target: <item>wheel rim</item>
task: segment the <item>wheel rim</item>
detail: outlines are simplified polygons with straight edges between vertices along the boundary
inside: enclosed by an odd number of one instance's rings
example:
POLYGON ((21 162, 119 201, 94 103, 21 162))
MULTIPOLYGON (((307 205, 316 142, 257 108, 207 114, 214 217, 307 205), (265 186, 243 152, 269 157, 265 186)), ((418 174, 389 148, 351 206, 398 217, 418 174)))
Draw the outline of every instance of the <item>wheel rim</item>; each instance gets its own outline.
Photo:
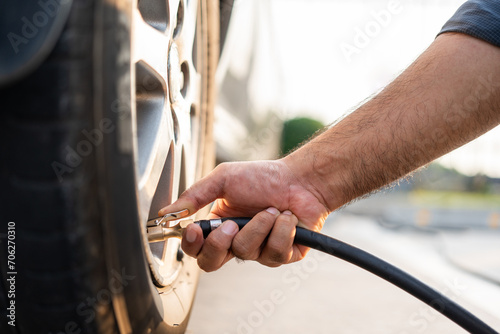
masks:
MULTIPOLYGON (((186 187, 193 183, 200 174, 199 162, 203 149, 201 141, 204 125, 201 113, 203 76, 199 73, 201 58, 199 41, 200 27, 200 7, 197 1, 176 0, 172 1, 142 0, 133 8, 132 41, 132 74, 135 69, 135 132, 137 136, 134 149, 137 155, 135 159, 139 209, 143 231, 148 220, 157 216, 157 211, 162 207, 173 202, 186 187)), ((180 249, 180 239, 171 239, 165 242, 149 243, 144 235, 146 255, 153 279, 162 299, 169 299, 172 294, 164 293, 171 290, 174 282, 178 280, 185 262, 180 249)), ((172 316, 172 310, 169 310, 169 317, 183 319, 190 305, 182 305, 181 309, 177 308, 178 316, 172 316)), ((173 292, 179 300, 186 299, 177 294, 186 292, 173 292)), ((168 300, 163 300, 163 304, 169 304, 168 300)))

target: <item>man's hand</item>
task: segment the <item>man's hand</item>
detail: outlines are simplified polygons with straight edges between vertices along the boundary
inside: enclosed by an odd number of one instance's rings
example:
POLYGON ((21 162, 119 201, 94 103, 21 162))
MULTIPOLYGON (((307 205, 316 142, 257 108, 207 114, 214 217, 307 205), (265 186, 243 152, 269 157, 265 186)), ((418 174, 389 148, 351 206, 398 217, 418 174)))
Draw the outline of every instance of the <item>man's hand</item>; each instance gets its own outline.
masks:
POLYGON ((215 271, 234 256, 244 260, 255 260, 265 265, 274 267, 302 259, 308 251, 307 247, 293 244, 295 227, 299 224, 308 229, 319 231, 330 211, 326 208, 322 196, 308 181, 297 178, 283 160, 273 161, 245 162, 221 164, 208 175, 183 193, 176 202, 160 210, 159 215, 187 208, 191 215, 208 204, 215 201, 211 211, 211 217, 242 217, 247 216, 254 217, 239 233, 236 223, 227 221, 204 240, 201 229, 195 225, 189 226, 184 233, 181 246, 187 254, 197 258, 200 267, 206 271, 215 271))
POLYGON ((467 35, 448 33, 439 36, 425 52, 393 82, 372 99, 323 133, 288 156, 279 161, 223 164, 183 194, 178 201, 160 211, 161 214, 186 208, 192 213, 217 199, 211 213, 215 216, 256 216, 239 234, 234 223, 227 222, 203 241, 200 228, 192 226, 185 232, 182 248, 190 255, 198 258, 200 266, 207 271, 217 269, 234 255, 243 259, 253 259, 271 267, 302 259, 308 249, 292 244, 295 226, 300 223, 305 227, 319 232, 328 213, 358 197, 371 192, 397 179, 486 132, 500 123, 500 66, 500 48, 467 35))

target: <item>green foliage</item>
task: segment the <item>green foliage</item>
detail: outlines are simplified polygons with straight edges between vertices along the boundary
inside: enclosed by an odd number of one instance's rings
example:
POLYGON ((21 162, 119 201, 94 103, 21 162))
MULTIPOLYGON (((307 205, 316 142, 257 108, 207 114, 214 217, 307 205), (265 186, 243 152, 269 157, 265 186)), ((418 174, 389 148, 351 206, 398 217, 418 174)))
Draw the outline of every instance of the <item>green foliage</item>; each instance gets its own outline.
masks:
POLYGON ((300 117, 285 121, 283 125, 283 129, 281 141, 281 150, 285 156, 296 148, 302 143, 306 141, 312 137, 317 131, 321 130, 324 126, 322 122, 310 118, 304 117, 300 117))

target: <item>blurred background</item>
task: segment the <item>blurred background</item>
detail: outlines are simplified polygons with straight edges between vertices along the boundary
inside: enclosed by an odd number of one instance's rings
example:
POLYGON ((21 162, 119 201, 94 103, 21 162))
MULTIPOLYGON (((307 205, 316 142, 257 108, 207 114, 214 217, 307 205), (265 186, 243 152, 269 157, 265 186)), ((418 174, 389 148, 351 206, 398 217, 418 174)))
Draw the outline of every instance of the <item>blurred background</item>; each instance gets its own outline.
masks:
MULTIPOLYGON (((432 42, 443 25, 464 1, 450 0, 344 0, 241 0, 236 1, 225 51, 222 55, 217 79, 220 87, 220 95, 216 115, 216 137, 219 161, 270 159, 280 157, 322 127, 351 111, 394 79, 432 42)), ((351 243, 399 266, 460 303, 500 331, 500 127, 442 158, 416 173, 413 177, 331 214, 323 232, 351 243)), ((340 261, 311 251, 307 261, 275 269, 263 268, 257 264, 232 262, 215 273, 203 274, 189 329, 191 333, 298 333, 460 333, 461 329, 411 297, 375 277, 340 261), (217 315, 205 310, 216 307, 217 315)))

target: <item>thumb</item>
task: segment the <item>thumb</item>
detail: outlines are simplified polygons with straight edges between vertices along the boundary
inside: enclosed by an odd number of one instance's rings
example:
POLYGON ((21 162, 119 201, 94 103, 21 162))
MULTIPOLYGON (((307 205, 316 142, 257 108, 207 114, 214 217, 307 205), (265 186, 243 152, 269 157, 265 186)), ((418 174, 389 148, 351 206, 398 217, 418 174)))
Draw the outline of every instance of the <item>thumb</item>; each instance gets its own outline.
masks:
POLYGON ((158 212, 159 216, 165 215, 166 213, 179 211, 187 208, 190 216, 205 206, 211 203, 223 195, 223 191, 225 180, 224 164, 220 165, 205 177, 193 185, 179 196, 179 198, 173 203, 163 208, 158 212))

